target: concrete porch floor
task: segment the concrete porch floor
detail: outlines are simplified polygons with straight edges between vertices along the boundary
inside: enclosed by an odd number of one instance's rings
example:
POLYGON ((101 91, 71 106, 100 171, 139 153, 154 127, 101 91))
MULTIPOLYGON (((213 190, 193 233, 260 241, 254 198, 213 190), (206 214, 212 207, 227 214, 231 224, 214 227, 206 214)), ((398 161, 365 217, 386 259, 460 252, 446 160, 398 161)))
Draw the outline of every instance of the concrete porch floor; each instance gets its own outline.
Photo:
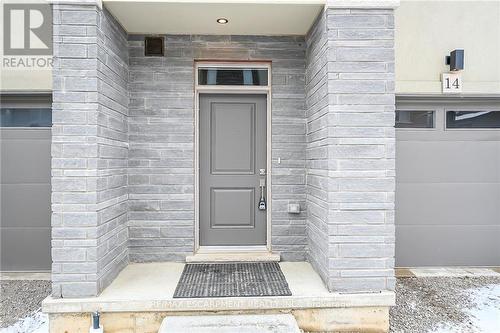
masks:
POLYGON ((329 292, 320 277, 308 262, 281 262, 280 266, 289 285, 292 295, 288 296, 205 298, 173 298, 174 292, 184 267, 185 263, 134 263, 127 266, 117 277, 98 297, 65 299, 48 297, 43 303, 43 311, 50 313, 91 312, 96 310, 110 312, 137 311, 210 311, 264 309, 289 308, 310 308, 372 306, 389 306, 394 305, 395 301, 394 293, 389 291, 377 293, 360 293, 352 294, 329 292))
POLYGON ((240 297, 210 298, 172 298, 185 263, 167 263, 136 263, 128 265, 118 276, 98 297, 65 299, 48 297, 42 304, 42 311, 49 313, 51 332, 64 332, 71 328, 71 332, 85 332, 88 328, 90 313, 97 310, 101 312, 103 325, 108 333, 139 332, 157 332, 163 319, 168 316, 187 315, 262 314, 292 313, 301 329, 312 332, 331 331, 386 332, 389 326, 389 307, 395 304, 395 293, 390 291, 375 293, 356 293, 350 294, 331 292, 327 290, 320 277, 308 262, 281 262, 280 265, 291 290, 292 296, 240 297))

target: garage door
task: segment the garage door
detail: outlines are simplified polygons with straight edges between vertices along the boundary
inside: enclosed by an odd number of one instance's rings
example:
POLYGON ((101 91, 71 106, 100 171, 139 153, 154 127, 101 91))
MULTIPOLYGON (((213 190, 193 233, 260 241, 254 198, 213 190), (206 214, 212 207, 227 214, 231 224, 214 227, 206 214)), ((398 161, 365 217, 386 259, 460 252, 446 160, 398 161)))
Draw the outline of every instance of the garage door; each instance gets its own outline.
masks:
POLYGON ((500 101, 481 102, 470 100, 436 102, 398 101, 396 120, 396 174, 396 265, 400 267, 429 266, 500 266, 500 101))
POLYGON ((1 192, 1 223, 0 227, 1 245, 1 271, 49 271, 51 266, 50 247, 50 177, 51 115, 50 98, 2 96, 2 106, 0 112, 0 130, 1 176, 0 180, 1 192))

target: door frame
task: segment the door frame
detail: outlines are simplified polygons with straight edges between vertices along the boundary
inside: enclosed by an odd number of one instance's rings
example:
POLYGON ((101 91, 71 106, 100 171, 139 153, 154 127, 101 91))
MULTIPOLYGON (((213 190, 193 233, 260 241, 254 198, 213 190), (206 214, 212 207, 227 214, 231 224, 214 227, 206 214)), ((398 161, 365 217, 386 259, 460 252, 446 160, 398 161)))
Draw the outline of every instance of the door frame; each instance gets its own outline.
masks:
POLYGON ((194 131, 194 140, 195 138, 194 153, 195 185, 194 191, 195 199, 195 236, 194 253, 212 253, 225 252, 229 253, 240 252, 271 252, 272 200, 272 184, 271 180, 272 170, 272 136, 271 127, 272 123, 271 100, 271 61, 219 61, 195 60, 194 67, 194 118, 195 122, 194 131), (266 245, 258 246, 200 246, 200 226, 199 221, 200 205, 200 195, 199 186, 200 178, 199 171, 200 167, 199 160, 199 130, 200 94, 243 94, 266 95, 266 199, 267 206, 266 213, 266 245), (200 67, 207 68, 245 68, 268 69, 268 86, 200 86, 198 83, 198 70, 200 67))

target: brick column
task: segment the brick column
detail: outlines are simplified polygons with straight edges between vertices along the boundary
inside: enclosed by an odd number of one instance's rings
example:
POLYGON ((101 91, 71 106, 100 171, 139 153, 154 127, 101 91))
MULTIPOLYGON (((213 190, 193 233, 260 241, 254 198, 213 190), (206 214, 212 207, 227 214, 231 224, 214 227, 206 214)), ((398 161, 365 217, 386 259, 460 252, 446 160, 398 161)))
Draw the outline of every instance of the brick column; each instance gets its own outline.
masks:
POLYGON ((61 297, 95 296, 107 285, 128 261, 127 237, 127 165, 128 145, 127 132, 128 98, 127 84, 128 78, 128 55, 126 34, 116 21, 104 10, 98 1, 58 1, 53 5, 54 41, 52 154, 52 268, 53 296, 61 297))
POLYGON ((394 231, 395 145, 394 116, 395 101, 394 90, 394 20, 393 11, 397 1, 334 1, 329 1, 308 37, 308 77, 307 81, 308 99, 308 200, 309 208, 308 229, 311 261, 322 276, 330 290, 349 292, 394 290, 394 231))

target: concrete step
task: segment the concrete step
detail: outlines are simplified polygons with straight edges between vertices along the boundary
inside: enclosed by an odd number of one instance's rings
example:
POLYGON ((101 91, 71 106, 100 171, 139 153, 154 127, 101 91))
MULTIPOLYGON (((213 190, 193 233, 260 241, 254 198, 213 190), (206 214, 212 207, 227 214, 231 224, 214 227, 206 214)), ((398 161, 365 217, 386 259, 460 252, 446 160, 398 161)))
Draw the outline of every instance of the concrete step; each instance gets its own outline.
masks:
POLYGON ((256 333, 299 333, 301 332, 295 319, 292 314, 264 314, 262 315, 210 315, 200 316, 196 315, 192 316, 167 316, 162 323, 158 333, 256 333))

